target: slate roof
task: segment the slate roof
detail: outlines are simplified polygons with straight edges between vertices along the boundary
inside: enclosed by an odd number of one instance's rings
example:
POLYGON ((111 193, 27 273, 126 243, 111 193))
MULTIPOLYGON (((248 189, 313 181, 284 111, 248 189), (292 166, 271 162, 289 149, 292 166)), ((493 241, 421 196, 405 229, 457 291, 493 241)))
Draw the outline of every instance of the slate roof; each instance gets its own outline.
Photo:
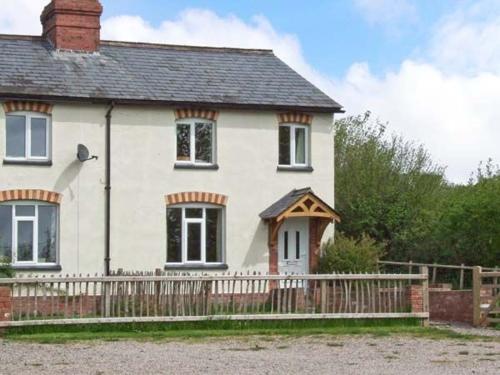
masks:
POLYGON ((167 104, 181 104, 232 105, 240 107, 260 107, 337 112, 341 111, 342 107, 280 60, 269 50, 252 50, 228 48, 195 47, 102 41, 99 54, 89 54, 55 50, 40 37, 0 35, 0 96, 4 98, 36 98, 55 99, 59 98, 98 101, 137 102, 157 102, 167 104))
POLYGON ((310 187, 299 189, 295 189, 290 192, 281 198, 270 206, 258 215, 264 220, 276 218, 281 214, 307 194, 311 194, 320 201, 328 207, 334 212, 336 212, 333 208, 318 197, 313 191, 310 187))

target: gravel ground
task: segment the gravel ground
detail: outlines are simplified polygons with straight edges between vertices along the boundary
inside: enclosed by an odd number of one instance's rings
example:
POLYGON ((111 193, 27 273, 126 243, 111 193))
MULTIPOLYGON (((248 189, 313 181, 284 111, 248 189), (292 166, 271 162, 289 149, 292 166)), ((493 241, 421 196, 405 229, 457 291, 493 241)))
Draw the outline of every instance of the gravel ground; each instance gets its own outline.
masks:
POLYGON ((500 374, 500 342, 419 339, 408 337, 333 337, 317 336, 300 338, 274 337, 258 337, 231 339, 208 339, 200 341, 142 342, 127 341, 48 345, 0 341, 0 374, 154 374, 209 374, 222 373, 243 375, 248 374, 401 374, 500 374))

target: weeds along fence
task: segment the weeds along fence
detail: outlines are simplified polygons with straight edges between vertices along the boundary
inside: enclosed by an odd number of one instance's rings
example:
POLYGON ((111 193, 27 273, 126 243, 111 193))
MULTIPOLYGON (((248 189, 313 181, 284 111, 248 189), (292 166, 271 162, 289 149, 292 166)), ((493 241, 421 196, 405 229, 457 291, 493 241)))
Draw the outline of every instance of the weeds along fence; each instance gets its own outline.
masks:
MULTIPOLYGON (((412 262, 382 261, 378 261, 379 269, 385 272, 398 272, 409 273, 420 272, 419 269, 424 266, 428 268, 429 272, 429 280, 431 284, 442 283, 451 284, 452 288, 461 290, 466 289, 472 289, 473 283, 473 266, 467 266, 463 264, 459 265, 450 265, 412 262)), ((500 267, 495 268, 483 267, 483 271, 500 271, 500 267)))
POLYGON ((218 275, 121 275, 105 277, 32 277, 9 279, 0 279, 0 326, 118 322, 222 320, 315 319, 344 318, 417 318, 428 321, 428 279, 427 270, 424 266, 420 274, 351 274, 299 275, 226 274, 218 275))

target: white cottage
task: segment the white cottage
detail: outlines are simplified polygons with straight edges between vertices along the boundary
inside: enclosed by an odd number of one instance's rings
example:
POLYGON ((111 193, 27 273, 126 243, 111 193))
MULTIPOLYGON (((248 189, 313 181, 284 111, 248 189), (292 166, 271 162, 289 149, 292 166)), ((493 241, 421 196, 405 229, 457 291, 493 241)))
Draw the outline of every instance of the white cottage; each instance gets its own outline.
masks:
POLYGON ((112 270, 151 270, 155 269, 201 271, 212 270, 278 272, 315 272, 321 240, 332 235, 334 222, 340 218, 334 210, 334 184, 333 115, 342 111, 341 106, 299 75, 268 50, 203 47, 100 41, 100 17, 103 9, 97 0, 53 0, 42 12, 43 36, 0 35, 0 151, 3 160, 0 169, 0 255, 8 259, 19 272, 52 274, 65 273, 108 273, 112 270))

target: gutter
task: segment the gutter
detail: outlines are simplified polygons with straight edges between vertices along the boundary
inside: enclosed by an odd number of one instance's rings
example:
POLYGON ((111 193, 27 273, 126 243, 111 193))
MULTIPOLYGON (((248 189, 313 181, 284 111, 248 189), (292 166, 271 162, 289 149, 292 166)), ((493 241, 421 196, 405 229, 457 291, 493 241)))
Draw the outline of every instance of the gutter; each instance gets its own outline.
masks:
POLYGON ((105 133, 105 259, 104 257, 105 265, 105 276, 110 276, 110 263, 111 259, 110 254, 110 244, 111 218, 110 214, 111 208, 111 128, 112 112, 114 108, 114 103, 110 102, 105 116, 106 120, 105 133))

